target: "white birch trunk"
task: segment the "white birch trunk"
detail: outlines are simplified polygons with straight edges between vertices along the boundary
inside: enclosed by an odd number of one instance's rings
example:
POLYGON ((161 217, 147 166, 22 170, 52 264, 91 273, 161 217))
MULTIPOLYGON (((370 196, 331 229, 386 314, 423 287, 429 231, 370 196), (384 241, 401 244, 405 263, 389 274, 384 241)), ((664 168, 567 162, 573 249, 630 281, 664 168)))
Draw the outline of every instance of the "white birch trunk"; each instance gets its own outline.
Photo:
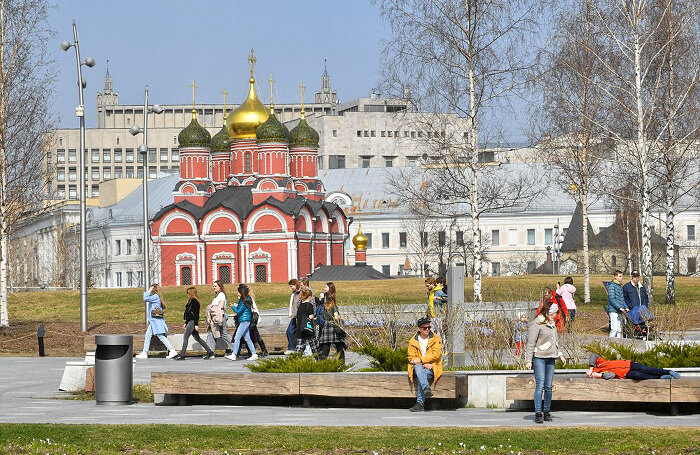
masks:
POLYGON ((582 209, 582 219, 583 231, 582 235, 583 245, 583 265, 584 287, 584 303, 590 303, 590 254, 589 249, 588 228, 587 205, 587 188, 584 188, 581 195, 582 209))
MULTIPOLYGON (((671 188, 668 188, 666 198, 666 290, 665 301, 667 304, 671 304, 675 303, 675 276, 674 272, 675 258, 675 254, 674 245, 675 241, 674 224, 674 207, 671 188)), ((669 187, 672 185, 669 181, 669 187)))
MULTIPOLYGON (((470 110, 470 117, 471 173, 470 200, 472 224, 472 238, 474 255, 473 260, 473 295, 474 303, 480 303, 482 300, 482 242, 479 223, 480 221, 478 191, 478 132, 476 116, 476 90, 474 76, 473 61, 469 61, 470 110)), ((471 42, 469 48, 469 55, 473 58, 472 51, 471 42)))
POLYGON ((627 267, 628 273, 632 273, 633 264, 632 259, 631 242, 630 238, 629 213, 625 212, 626 239, 627 247, 627 267))
POLYGON ((0 327, 9 327, 9 319, 7 293, 7 255, 8 251, 7 244, 7 233, 6 180, 6 153, 5 149, 6 109, 6 104, 4 52, 5 48, 4 11, 4 1, 0 1, 0 256, 0 327))

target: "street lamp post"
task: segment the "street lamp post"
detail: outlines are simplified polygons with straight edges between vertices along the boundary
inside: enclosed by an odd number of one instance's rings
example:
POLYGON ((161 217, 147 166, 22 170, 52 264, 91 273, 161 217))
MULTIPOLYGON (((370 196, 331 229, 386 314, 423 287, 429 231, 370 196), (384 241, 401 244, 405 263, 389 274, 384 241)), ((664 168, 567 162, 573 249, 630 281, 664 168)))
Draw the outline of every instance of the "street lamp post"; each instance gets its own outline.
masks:
POLYGON ((560 260, 562 255, 561 250, 563 243, 564 239, 563 230, 560 234, 559 220, 557 218, 557 223, 554 227, 554 236, 555 234, 554 243, 554 259, 556 262, 556 269, 554 266, 553 269, 557 275, 560 273, 560 260))
POLYGON ((143 129, 136 125, 130 127, 130 133, 135 136, 143 132, 143 142, 138 148, 138 152, 143 156, 143 173, 142 177, 143 199, 143 269, 143 278, 144 290, 148 291, 151 285, 150 278, 150 259, 149 255, 150 247, 150 233, 148 215, 148 193, 147 184, 148 178, 147 174, 148 170, 148 113, 151 112, 158 114, 162 113, 164 109, 160 105, 148 106, 149 89, 146 85, 144 99, 144 125, 143 129))
POLYGON ((80 127, 79 144, 80 148, 79 155, 79 190, 80 212, 80 305, 81 327, 82 332, 88 331, 87 304, 87 259, 86 236, 86 209, 85 166, 85 125, 83 89, 87 86, 86 82, 82 77, 82 64, 91 67, 95 67, 95 60, 89 57, 85 61, 81 61, 77 28, 74 20, 73 22, 73 29, 74 41, 72 44, 67 41, 63 41, 60 46, 61 50, 66 51, 72 47, 75 48, 78 82, 79 105, 76 108, 76 115, 79 119, 80 127))

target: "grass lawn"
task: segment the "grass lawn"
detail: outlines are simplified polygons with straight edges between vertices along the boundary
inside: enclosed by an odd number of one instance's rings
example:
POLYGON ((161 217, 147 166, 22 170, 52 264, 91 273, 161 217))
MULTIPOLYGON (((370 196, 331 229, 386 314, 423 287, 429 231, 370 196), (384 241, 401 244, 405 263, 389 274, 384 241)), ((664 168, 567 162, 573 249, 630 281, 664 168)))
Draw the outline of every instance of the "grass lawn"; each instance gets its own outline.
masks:
POLYGON ((664 454, 697 453, 700 449, 700 429, 645 429, 641 432, 634 428, 599 429, 595 428, 513 429, 414 428, 402 427, 311 427, 251 426, 229 427, 157 425, 69 425, 3 424, 0 428, 0 453, 47 454, 98 454, 149 453, 178 454, 264 453, 333 454, 357 453, 406 454, 430 453, 447 454, 455 453, 536 454, 550 453, 583 454, 598 453, 613 454, 664 454))
MULTIPOLYGON (((79 291, 38 291, 9 294, 10 321, 30 321, 79 322, 79 291)), ((426 302, 426 292, 421 278, 406 278, 388 281, 384 280, 357 282, 337 282, 339 305, 376 304, 381 302, 403 304, 426 302)), ((88 313, 90 322, 108 322, 139 323, 143 321, 142 291, 135 289, 89 289, 88 294, 88 313)), ((510 301, 537 300, 543 286, 556 286, 556 278, 548 275, 530 275, 513 277, 485 277, 483 283, 484 301, 510 301)), ((289 287, 284 283, 257 283, 250 286, 255 293, 258 306, 262 309, 286 307, 289 300, 289 287)), ((676 285, 678 306, 695 306, 700 300, 700 278, 677 277, 676 285)), ((187 300, 184 287, 165 287, 162 294, 168 306, 167 312, 169 321, 179 320, 187 300)), ((602 280, 609 280, 609 276, 594 276, 591 280, 591 306, 598 310, 606 300, 606 294, 601 284, 602 280)), ((206 305, 214 298, 211 286, 197 286, 201 302, 206 305)), ((573 278, 578 288, 576 295, 578 305, 582 304, 583 293, 582 278, 577 276, 573 278)), ((656 299, 664 299, 663 278, 656 277, 656 299)), ((467 300, 471 299, 473 282, 468 278, 464 286, 467 300)), ((318 292, 322 290, 324 283, 312 281, 312 288, 318 292)), ((230 300, 235 294, 234 285, 229 285, 226 290, 230 300)))

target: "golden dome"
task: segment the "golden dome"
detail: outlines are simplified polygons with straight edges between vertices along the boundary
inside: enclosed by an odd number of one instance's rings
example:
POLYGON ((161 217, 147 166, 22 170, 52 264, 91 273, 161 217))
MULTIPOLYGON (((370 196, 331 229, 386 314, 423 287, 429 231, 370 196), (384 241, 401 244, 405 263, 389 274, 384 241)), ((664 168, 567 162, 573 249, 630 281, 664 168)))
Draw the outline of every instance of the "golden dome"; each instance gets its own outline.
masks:
POLYGON ((269 118, 270 112, 257 97, 254 84, 255 82, 254 76, 249 79, 250 85, 249 94, 245 101, 227 116, 227 129, 231 139, 256 139, 256 129, 269 118))
POLYGON ((362 233, 361 228, 360 228, 357 234, 352 238, 352 242, 356 249, 359 250, 366 250, 366 249, 368 242, 368 238, 362 233))

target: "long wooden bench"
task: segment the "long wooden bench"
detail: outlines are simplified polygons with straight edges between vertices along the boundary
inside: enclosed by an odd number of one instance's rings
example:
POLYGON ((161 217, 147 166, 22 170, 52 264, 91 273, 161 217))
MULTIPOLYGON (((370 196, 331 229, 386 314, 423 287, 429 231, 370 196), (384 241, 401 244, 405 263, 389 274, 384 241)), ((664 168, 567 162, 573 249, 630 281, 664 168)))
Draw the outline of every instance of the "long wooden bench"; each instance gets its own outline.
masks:
MULTIPOLYGON (((335 373, 202 373, 152 372, 151 377, 151 393, 162 395, 157 401, 161 404, 185 404, 190 396, 202 396, 297 397, 306 405, 310 404, 312 398, 335 399, 415 399, 415 385, 411 384, 406 373, 401 372, 335 373)), ((433 399, 438 400, 441 406, 454 408, 463 405, 467 398, 467 374, 449 372, 444 374, 433 388, 433 399)))
MULTIPOLYGON (((598 402, 653 403, 669 403, 671 414, 677 414, 679 403, 700 403, 700 378, 683 378, 676 380, 647 380, 639 381, 626 379, 620 380, 604 380, 578 376, 562 376, 556 375, 553 381, 552 388, 552 401, 598 402)), ((533 401, 535 386, 535 379, 533 375, 517 375, 519 376, 506 378, 506 400, 533 401)))

